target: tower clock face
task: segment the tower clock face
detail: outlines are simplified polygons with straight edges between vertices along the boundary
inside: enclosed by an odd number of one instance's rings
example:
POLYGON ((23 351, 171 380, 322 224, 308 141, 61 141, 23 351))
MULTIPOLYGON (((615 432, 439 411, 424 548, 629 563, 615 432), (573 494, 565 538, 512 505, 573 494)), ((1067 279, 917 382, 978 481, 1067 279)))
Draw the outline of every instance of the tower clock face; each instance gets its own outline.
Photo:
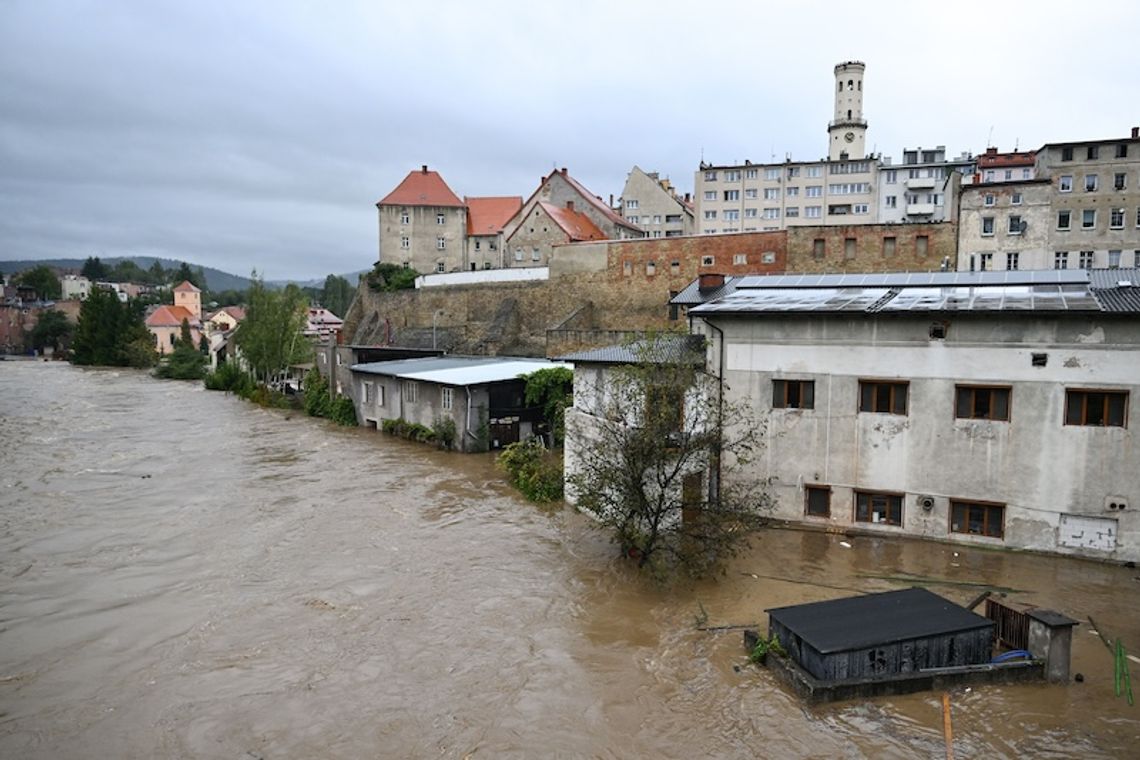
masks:
POLYGON ((847 132, 844 137, 845 140, 850 143, 854 141, 855 136, 853 132, 847 132))

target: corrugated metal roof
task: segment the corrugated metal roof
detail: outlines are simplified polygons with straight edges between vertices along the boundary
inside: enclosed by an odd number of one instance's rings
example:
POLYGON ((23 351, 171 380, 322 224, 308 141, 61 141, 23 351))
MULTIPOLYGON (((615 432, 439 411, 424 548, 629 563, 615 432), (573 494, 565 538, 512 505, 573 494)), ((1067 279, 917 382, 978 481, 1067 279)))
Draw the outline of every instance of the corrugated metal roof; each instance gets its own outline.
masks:
POLYGON ((809 288, 888 287, 958 287, 1014 285, 1079 284, 1091 281, 1087 270, 1016 270, 1011 271, 957 272, 890 272, 886 273, 752 275, 741 277, 736 284, 736 289, 769 288, 809 288))
POLYGON ((676 336, 665 336, 650 340, 646 339, 635 341, 628 344, 610 346, 568 354, 557 358, 560 360, 575 363, 624 364, 651 363, 655 364, 704 363, 704 337, 699 335, 678 335, 676 336))
POLYGON ((351 371, 456 386, 477 385, 514 379, 521 375, 543 369, 560 366, 572 369, 572 365, 540 359, 512 357, 477 357, 441 356, 358 364, 351 367, 351 371))
POLYGON ((910 640, 932 637, 993 626, 993 622, 924 589, 915 587, 908 589, 765 610, 773 618, 818 651, 825 654, 860 649, 910 640))
POLYGON ((703 293, 700 289, 700 278, 695 279, 670 300, 670 304, 689 306, 705 303, 735 291, 737 282, 743 277, 737 276, 726 276, 723 285, 703 293))

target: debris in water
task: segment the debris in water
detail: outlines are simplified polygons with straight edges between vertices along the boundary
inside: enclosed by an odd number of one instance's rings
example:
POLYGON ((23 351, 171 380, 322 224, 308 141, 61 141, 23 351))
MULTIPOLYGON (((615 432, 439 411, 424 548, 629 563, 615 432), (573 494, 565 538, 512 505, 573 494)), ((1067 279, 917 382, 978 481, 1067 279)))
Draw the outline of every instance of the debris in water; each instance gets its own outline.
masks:
POLYGON ((841 541, 840 540, 839 545, 845 548, 851 548, 852 546, 849 542, 845 541, 841 541))

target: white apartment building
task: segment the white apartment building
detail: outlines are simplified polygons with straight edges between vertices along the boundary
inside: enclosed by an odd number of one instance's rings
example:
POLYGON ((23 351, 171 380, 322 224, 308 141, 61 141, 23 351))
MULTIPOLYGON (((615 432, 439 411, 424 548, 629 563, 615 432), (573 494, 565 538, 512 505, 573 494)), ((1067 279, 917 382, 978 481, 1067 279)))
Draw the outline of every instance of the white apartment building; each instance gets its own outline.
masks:
POLYGON ((941 145, 932 149, 916 148, 904 148, 902 164, 895 165, 890 157, 882 157, 879 170, 878 223, 888 223, 945 221, 954 219, 957 202, 957 193, 963 177, 972 175, 976 167, 975 159, 966 152, 955 159, 946 160, 946 147, 941 145))

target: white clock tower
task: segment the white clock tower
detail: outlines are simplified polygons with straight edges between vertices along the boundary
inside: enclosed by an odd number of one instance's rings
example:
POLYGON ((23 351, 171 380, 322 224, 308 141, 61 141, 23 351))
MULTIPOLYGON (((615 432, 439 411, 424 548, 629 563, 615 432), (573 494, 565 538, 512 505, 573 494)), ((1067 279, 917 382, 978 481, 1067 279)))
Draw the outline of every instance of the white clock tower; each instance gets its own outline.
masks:
POLYGON ((859 159, 865 158, 865 137, 867 123, 863 116, 863 81, 865 64, 858 61, 848 61, 836 65, 834 69, 836 84, 834 117, 828 126, 829 142, 829 160, 839 160, 844 158, 859 159))

